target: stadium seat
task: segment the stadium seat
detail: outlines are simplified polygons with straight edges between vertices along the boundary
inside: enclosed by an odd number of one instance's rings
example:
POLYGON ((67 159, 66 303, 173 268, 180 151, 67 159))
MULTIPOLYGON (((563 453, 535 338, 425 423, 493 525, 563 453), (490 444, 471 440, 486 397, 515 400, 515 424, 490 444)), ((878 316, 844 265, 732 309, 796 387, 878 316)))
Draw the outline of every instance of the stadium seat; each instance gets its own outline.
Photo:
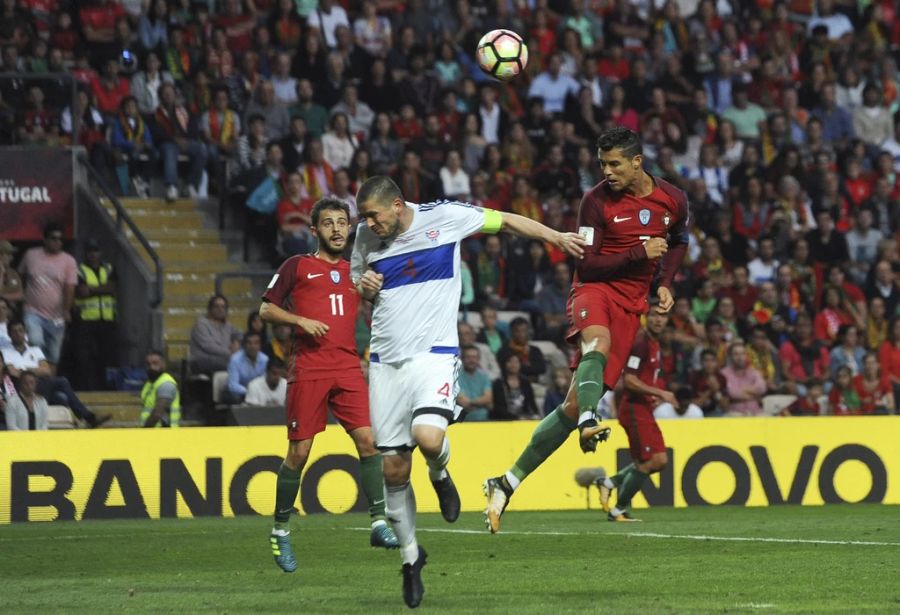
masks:
POLYGON ((526 319, 530 324, 531 320, 529 313, 524 311, 508 310, 503 310, 501 311, 497 311, 497 315, 498 321, 507 323, 511 323, 512 320, 518 317, 526 319))
POLYGON ((563 367, 568 367, 568 359, 565 353, 553 342, 545 340, 531 340, 529 343, 541 350, 545 358, 550 364, 552 368, 563 367))
POLYGON ((48 405, 48 427, 50 430, 73 429, 78 427, 77 420, 72 412, 67 406, 61 405, 48 405))
POLYGON ((218 371, 213 373, 212 380, 212 399, 215 405, 218 406, 223 403, 222 398, 227 385, 228 377, 228 371, 218 371))
POLYGON ((476 335, 483 327, 483 322, 480 313, 471 311, 466 313, 460 312, 458 318, 459 322, 465 322, 475 329, 476 335))
POLYGON ((547 389, 545 385, 538 383, 531 383, 535 398, 535 403, 539 413, 541 412, 543 407, 546 395, 547 389))
POLYGON ((763 415, 770 416, 778 415, 781 411, 792 403, 798 398, 794 395, 774 394, 776 395, 768 395, 762 398, 763 415))

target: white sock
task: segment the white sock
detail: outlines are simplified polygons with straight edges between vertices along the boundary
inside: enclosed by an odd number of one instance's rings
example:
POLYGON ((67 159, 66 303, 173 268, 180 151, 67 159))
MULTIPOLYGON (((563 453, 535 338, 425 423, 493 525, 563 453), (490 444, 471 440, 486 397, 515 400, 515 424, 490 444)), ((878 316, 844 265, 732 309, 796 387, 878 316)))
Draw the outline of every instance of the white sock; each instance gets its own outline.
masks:
POLYGON ((610 514, 614 516, 618 516, 622 515, 625 511, 616 507, 612 507, 610 511, 610 514))
POLYGON ((272 533, 272 535, 281 536, 287 536, 290 534, 290 530, 277 529, 273 528, 272 533))
POLYGON ((450 449, 449 440, 446 436, 443 438, 442 447, 440 453, 433 459, 426 457, 426 461, 428 468, 429 479, 432 481, 442 480, 448 476, 446 469, 450 456, 450 449))
POLYGON ((604 478, 603 483, 604 486, 609 489, 616 489, 616 486, 614 482, 608 476, 604 478))
POLYGON ((418 546, 415 535, 416 505, 414 493, 408 481, 400 486, 385 485, 385 495, 386 515, 391 521, 394 530, 400 544, 401 557, 404 563, 414 563, 418 557, 418 546))
POLYGON ((381 526, 385 526, 386 524, 385 520, 380 519, 378 520, 373 520, 371 524, 371 528, 374 529, 381 526))
POLYGON ((519 486, 521 482, 510 470, 505 473, 505 478, 507 482, 513 491, 519 486))

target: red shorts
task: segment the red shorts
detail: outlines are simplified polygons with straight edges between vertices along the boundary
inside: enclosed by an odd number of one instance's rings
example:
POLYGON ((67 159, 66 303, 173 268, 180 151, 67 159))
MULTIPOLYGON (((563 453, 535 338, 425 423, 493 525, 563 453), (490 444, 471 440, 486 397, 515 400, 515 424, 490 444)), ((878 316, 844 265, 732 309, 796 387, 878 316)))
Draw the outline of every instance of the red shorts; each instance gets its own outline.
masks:
MULTIPOLYGON (((567 334, 567 341, 572 344, 578 344, 578 334, 588 326, 603 326, 610 330, 611 344, 604 373, 604 383, 608 389, 614 389, 617 383, 631 350, 635 337, 640 326, 640 314, 627 311, 620 306, 613 297, 609 295, 600 284, 585 284, 576 287, 570 296, 567 308, 570 322, 570 328, 567 334)), ((582 353, 579 345, 570 365, 574 371, 581 359, 582 353)))
POLYGON ((338 376, 313 380, 296 381, 287 385, 286 422, 288 429, 288 439, 292 441, 306 440, 325 430, 327 420, 327 412, 329 408, 334 416, 348 432, 358 428, 370 426, 368 389, 361 373, 345 374, 338 376))
POLYGON ((654 453, 667 452, 663 436, 653 415, 649 408, 635 404, 624 398, 618 410, 618 421, 627 433, 631 457, 636 461, 648 461, 654 453))

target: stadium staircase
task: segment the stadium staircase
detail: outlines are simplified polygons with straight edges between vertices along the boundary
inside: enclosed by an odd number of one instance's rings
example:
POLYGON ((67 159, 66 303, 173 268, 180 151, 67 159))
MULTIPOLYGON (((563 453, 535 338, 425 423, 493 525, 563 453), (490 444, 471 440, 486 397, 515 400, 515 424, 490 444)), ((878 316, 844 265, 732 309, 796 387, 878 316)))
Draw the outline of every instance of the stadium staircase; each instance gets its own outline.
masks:
MULTIPOLYGON (((121 202, 161 259, 164 272, 162 313, 163 317, 163 337, 170 370, 178 379, 182 360, 187 359, 190 331, 197 317, 205 314, 208 299, 215 291, 215 278, 218 273, 240 271, 243 264, 229 260, 229 251, 214 224, 205 223, 205 214, 192 200, 184 199, 169 203, 162 199, 121 198, 121 202)), ((137 426, 140 406, 135 393, 84 393, 96 402, 94 406, 85 399, 86 404, 97 411, 114 413, 108 426, 137 426)), ((259 298, 253 295, 251 281, 243 278, 225 278, 221 289, 229 301, 229 322, 242 331, 245 327, 248 313, 259 306, 259 298)), ((125 232, 137 249, 139 244, 130 231, 125 232)), ((113 206, 105 201, 104 206, 115 216, 113 206)), ((153 264, 146 255, 148 266, 153 264)))

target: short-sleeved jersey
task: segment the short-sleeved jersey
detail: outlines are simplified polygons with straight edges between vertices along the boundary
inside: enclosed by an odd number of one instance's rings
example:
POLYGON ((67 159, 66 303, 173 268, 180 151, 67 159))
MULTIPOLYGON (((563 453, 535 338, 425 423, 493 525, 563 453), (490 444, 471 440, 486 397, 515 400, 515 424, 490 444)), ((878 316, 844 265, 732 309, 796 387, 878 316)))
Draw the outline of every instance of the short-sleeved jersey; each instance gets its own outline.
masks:
MULTIPOLYGON (((660 379, 661 355, 660 346, 657 340, 653 339, 645 330, 640 330, 636 336, 624 369, 625 374, 633 374, 643 383, 653 387, 662 388, 660 379)), ((623 403, 628 403, 647 408, 652 410, 653 404, 649 396, 630 392, 626 390, 623 395, 623 403)))
MULTIPOLYGON (((648 196, 639 198, 623 192, 611 190, 605 180, 583 195, 578 216, 579 233, 586 238, 585 258, 578 263, 574 284, 595 282, 604 285, 625 309, 632 312, 643 313, 648 310, 647 296, 658 269, 658 261, 644 258, 643 242, 652 237, 668 238, 671 253, 673 245, 688 245, 688 202, 683 192, 662 179, 654 178, 655 187, 648 196), (598 256, 621 255, 623 262, 617 265, 600 264, 598 256)), ((673 264, 672 275, 681 262, 673 264)))
POLYGON ((351 259, 353 280, 358 280, 369 268, 384 276, 383 285, 374 303, 370 352, 373 360, 388 363, 399 362, 425 352, 458 353, 457 319, 461 290, 460 243, 465 237, 478 232, 496 232, 499 228, 497 212, 454 201, 440 201, 424 204, 405 203, 415 214, 408 229, 391 240, 382 240, 363 223, 359 225, 351 259))
POLYGON ((355 330, 359 301, 358 294, 350 278, 349 264, 345 259, 333 264, 311 255, 289 257, 281 266, 272 279, 262 299, 307 319, 316 320, 328 325, 329 329, 325 336, 315 337, 305 333, 300 328, 295 329, 289 368, 289 381, 316 379, 345 370, 360 370, 360 365, 356 349, 355 330))

